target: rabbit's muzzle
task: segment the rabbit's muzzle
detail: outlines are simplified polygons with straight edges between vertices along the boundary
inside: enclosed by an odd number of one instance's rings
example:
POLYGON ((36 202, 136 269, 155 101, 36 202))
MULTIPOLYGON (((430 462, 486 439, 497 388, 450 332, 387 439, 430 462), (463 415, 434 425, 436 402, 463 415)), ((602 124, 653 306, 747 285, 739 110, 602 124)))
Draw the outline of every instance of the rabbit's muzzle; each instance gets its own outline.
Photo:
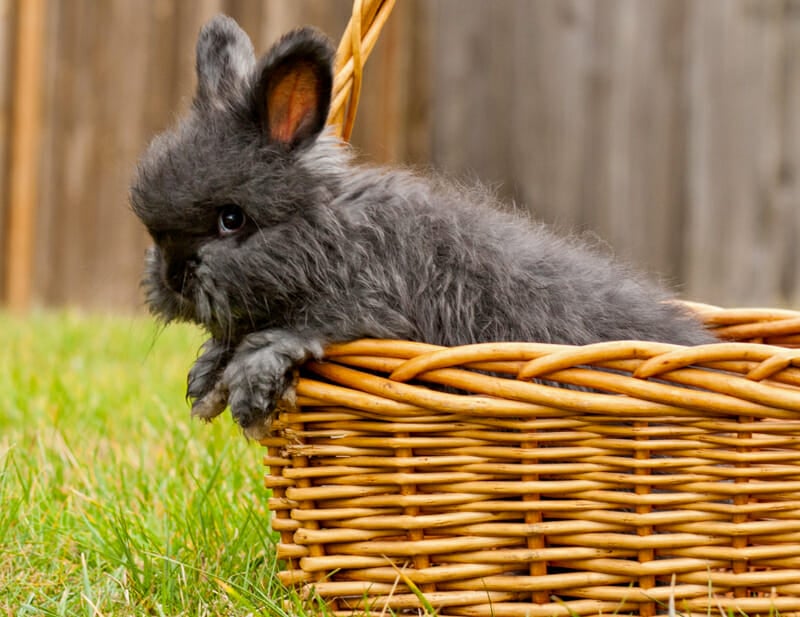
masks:
POLYGON ((180 256, 176 257, 168 255, 164 255, 162 259, 161 272, 162 280, 167 287, 176 293, 186 298, 191 297, 191 291, 196 279, 195 272, 200 260, 195 256, 186 257, 180 256))
POLYGON ((158 270, 158 276, 163 286, 187 300, 192 298, 194 287, 196 283, 196 270, 200 263, 195 243, 173 242, 167 235, 158 239, 152 257, 154 263, 149 264, 158 270))
POLYGON ((196 256, 176 257, 167 253, 156 244, 147 250, 145 261, 145 267, 142 283, 151 312, 168 322, 176 319, 194 321, 196 317, 196 290, 198 286, 196 272, 199 263, 196 256))

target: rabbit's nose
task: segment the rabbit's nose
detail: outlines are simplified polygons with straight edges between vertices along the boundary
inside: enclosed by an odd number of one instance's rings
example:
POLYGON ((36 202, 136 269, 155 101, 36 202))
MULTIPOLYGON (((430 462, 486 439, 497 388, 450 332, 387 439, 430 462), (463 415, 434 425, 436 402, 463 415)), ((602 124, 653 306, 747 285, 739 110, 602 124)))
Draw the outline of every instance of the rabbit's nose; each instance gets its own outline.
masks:
POLYGON ((185 295, 194 279, 194 274, 199 261, 194 255, 187 258, 169 258, 165 259, 165 267, 163 271, 164 281, 167 286, 174 291, 182 295, 185 295))

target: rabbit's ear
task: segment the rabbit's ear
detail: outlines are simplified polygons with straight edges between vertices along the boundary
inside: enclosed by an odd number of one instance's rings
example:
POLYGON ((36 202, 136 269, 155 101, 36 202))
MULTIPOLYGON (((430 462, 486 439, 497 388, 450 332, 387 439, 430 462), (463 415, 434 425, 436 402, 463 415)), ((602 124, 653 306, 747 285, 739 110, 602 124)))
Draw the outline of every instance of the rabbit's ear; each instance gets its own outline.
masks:
POLYGON ((202 104, 210 104, 216 106, 225 106, 226 101, 243 91, 247 80, 255 65, 255 58, 252 44, 249 38, 233 19, 224 15, 217 15, 203 27, 198 38, 196 50, 197 92, 196 101, 202 104))
POLYGON ((253 92, 256 109, 263 130, 271 141, 293 148, 315 139, 325 126, 331 99, 334 50, 328 38, 317 30, 308 27, 293 31, 284 36, 267 54, 257 72, 257 82, 253 92))

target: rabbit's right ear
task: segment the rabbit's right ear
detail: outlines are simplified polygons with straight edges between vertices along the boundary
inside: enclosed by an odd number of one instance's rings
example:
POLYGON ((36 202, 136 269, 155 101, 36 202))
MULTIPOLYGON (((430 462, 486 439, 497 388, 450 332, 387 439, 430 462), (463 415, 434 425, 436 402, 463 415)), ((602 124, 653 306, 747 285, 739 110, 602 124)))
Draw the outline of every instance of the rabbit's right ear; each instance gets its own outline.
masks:
POLYGON ((225 107, 230 100, 244 93, 246 84, 255 65, 255 58, 252 43, 247 35, 232 18, 222 15, 217 15, 204 26, 199 34, 196 51, 197 90, 196 103, 216 107, 225 107))
POLYGON ((256 83, 253 92, 253 102, 263 131, 270 141, 291 149, 313 141, 325 126, 331 101, 334 49, 329 39, 314 28, 307 27, 292 31, 280 39, 264 58, 256 72, 256 83))

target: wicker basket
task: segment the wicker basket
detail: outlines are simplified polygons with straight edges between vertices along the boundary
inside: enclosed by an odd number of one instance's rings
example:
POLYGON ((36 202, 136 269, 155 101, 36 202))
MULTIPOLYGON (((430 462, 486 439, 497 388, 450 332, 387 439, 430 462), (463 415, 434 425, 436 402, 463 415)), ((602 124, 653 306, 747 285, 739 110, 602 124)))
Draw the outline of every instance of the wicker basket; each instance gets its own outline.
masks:
POLYGON ((339 615, 364 610, 417 614, 428 603, 441 615, 528 616, 667 613, 671 598, 678 613, 693 614, 735 610, 751 615, 800 615, 800 388, 799 351, 788 348, 800 341, 800 312, 767 310, 724 310, 694 305, 709 325, 729 342, 690 349, 648 342, 619 342, 577 347, 536 344, 485 344, 449 349, 409 342, 366 340, 329 348, 326 362, 308 364, 297 386, 298 408, 279 413, 275 436, 264 440, 274 528, 281 534, 277 553, 289 566, 281 575, 283 582, 313 590, 339 615), (533 378, 594 389, 580 392, 537 383, 533 378))

